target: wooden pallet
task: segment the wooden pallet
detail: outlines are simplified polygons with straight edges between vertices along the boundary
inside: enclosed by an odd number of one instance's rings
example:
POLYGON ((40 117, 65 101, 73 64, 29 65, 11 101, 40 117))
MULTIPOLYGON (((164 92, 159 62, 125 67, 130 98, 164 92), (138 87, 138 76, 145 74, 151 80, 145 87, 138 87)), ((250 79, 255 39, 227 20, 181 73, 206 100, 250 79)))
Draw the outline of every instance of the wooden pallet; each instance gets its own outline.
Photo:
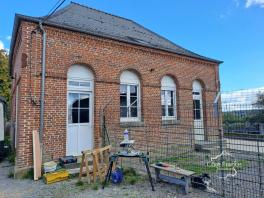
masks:
POLYGON ((80 182, 85 172, 86 174, 87 182, 90 183, 91 183, 91 179, 94 183, 96 180, 98 176, 100 180, 102 183, 104 179, 105 174, 106 176, 107 169, 109 162, 109 158, 111 147, 112 146, 106 146, 106 147, 90 150, 82 151, 82 158, 80 166, 79 176, 79 180, 80 182))

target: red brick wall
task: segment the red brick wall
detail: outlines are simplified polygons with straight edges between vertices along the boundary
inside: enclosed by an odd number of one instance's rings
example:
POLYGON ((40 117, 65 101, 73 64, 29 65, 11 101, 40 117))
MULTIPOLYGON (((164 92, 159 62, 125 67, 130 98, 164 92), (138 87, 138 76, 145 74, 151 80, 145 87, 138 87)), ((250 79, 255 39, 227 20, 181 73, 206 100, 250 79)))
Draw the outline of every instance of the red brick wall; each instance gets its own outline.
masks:
MULTIPOLYGON (((76 64, 82 64, 88 67, 93 71, 95 76, 94 97, 94 136, 95 146, 99 146, 100 142, 100 109, 107 103, 109 99, 113 99, 111 105, 119 106, 119 80, 120 74, 123 70, 130 69, 137 71, 141 80, 141 87, 142 115, 146 114, 145 122, 153 122, 160 121, 160 108, 153 111, 157 114, 148 121, 147 116, 148 112, 143 111, 155 107, 160 107, 160 80, 165 75, 169 75, 173 76, 177 83, 179 113, 181 117, 181 106, 186 105, 192 105, 192 81, 199 78, 205 86, 204 96, 207 104, 212 103, 214 97, 216 93, 218 84, 218 64, 185 57, 162 51, 96 37, 71 31, 44 26, 47 33, 46 60, 46 74, 45 113, 44 124, 45 128, 43 140, 47 154, 55 158, 65 155, 66 149, 66 115, 67 106, 66 102, 67 86, 67 72, 70 66, 76 64)), ((20 76, 20 102, 19 119, 20 123, 19 128, 17 158, 16 164, 18 169, 32 166, 32 130, 37 130, 39 127, 39 108, 41 72, 41 38, 34 35, 32 44, 30 45, 30 33, 37 25, 27 22, 22 22, 21 26, 22 40, 22 46, 19 52, 15 54, 13 65, 13 75, 20 76), (32 103, 30 97, 30 88, 34 91, 34 81, 35 83, 37 106, 32 103), (22 67, 21 58, 21 54, 25 54, 28 58, 24 67, 22 67), (32 66, 30 69, 30 47, 32 45, 31 62, 32 66), (37 74, 33 75, 34 66, 36 66, 37 74)), ((16 81, 13 80, 13 87, 16 81)), ((15 107, 13 102, 13 112, 15 107)), ((12 116, 14 121, 14 112, 12 116)), ((118 118, 119 114, 114 116, 118 118)))

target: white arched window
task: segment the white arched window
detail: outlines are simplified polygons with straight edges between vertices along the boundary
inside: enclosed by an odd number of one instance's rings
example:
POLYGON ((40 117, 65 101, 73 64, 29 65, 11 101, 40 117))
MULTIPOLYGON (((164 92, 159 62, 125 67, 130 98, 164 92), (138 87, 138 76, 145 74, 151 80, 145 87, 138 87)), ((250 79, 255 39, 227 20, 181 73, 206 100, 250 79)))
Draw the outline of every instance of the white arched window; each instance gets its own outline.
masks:
POLYGON ((123 71, 120 77, 120 120, 123 121, 139 121, 140 119, 140 81, 137 75, 134 73, 130 71, 123 71))
POLYGON ((202 86, 200 82, 196 80, 195 80, 192 85, 193 91, 193 111, 194 119, 197 120, 201 120, 203 116, 202 107, 202 86))
POLYGON ((167 120, 176 119, 176 85, 173 79, 169 76, 164 76, 161 81, 161 96, 162 114, 162 118, 163 120, 167 120))

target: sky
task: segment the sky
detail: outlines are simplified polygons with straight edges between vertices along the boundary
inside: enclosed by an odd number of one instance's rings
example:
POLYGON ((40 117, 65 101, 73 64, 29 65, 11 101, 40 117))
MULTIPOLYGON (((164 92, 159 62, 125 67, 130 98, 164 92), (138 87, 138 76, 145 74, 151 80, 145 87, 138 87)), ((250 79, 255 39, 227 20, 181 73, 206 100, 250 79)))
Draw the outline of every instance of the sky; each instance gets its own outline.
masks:
MULTIPOLYGON (((113 14, 127 18, 135 21, 179 45, 202 55, 224 61, 220 66, 220 71, 221 87, 222 91, 228 91, 257 88, 264 86, 264 0, 171 0, 73 0, 75 2, 113 14)), ((42 16, 48 14, 52 7, 56 4, 58 0, 47 0, 43 1, 29 0, 2 0, 0 10, 0 49, 9 49, 15 13, 18 13, 31 16, 42 16)), ((63 7, 71 2, 67 0, 63 5, 63 7)))

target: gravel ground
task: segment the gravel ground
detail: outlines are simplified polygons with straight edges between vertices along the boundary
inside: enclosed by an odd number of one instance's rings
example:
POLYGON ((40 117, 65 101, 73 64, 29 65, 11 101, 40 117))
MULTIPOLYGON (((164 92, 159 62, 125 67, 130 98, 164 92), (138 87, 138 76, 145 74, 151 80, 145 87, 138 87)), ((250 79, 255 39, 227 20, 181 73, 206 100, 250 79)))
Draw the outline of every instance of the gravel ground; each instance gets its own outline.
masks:
POLYGON ((203 198, 216 197, 200 190, 192 189, 192 193, 188 193, 188 195, 184 195, 181 188, 176 187, 175 185, 171 185, 164 183, 155 183, 155 192, 151 191, 150 184, 149 186, 148 180, 141 181, 134 185, 127 185, 123 184, 119 185, 109 185, 103 191, 99 185, 99 190, 94 190, 89 186, 86 185, 82 186, 76 186, 77 179, 70 179, 66 181, 56 183, 48 185, 44 184, 43 181, 34 181, 26 179, 21 180, 17 180, 8 178, 8 174, 13 168, 8 162, 4 161, 5 162, 0 163, 0 198, 30 198, 28 197, 38 198, 45 197, 66 198, 70 197, 79 198, 111 198, 109 197, 118 198, 161 198, 176 198, 180 197, 189 198, 203 198))

